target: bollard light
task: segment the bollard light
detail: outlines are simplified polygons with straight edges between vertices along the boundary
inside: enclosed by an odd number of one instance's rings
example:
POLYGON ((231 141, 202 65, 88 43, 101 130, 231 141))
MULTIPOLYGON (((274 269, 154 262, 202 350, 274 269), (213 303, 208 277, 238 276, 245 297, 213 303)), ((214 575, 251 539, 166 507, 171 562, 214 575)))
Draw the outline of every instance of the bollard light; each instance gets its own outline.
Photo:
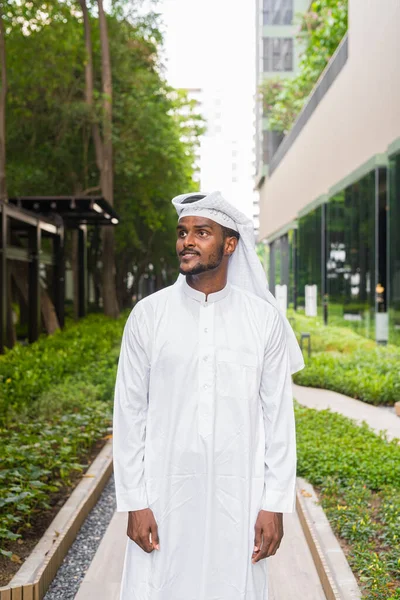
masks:
POLYGON ((301 351, 303 351, 303 340, 307 339, 308 341, 308 356, 310 359, 311 353, 311 334, 306 332, 302 332, 301 334, 300 345, 301 351))

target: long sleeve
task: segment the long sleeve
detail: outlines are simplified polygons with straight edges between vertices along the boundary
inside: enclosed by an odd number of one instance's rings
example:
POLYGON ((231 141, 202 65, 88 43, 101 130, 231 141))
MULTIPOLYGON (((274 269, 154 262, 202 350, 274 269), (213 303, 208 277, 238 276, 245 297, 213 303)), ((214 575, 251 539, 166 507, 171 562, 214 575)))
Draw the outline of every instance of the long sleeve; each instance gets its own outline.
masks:
POLYGON ((146 425, 148 406, 148 391, 150 364, 148 347, 150 343, 149 335, 140 305, 136 305, 128 318, 123 333, 116 380, 114 398, 113 429, 113 457, 117 508, 117 512, 138 510, 148 507, 148 503, 144 475, 144 460, 146 425))
POLYGON ((290 360, 284 323, 277 309, 270 321, 265 349, 263 370, 260 391, 263 415, 265 435, 264 482, 264 491, 261 509, 274 512, 295 512, 296 460, 296 438, 290 360))

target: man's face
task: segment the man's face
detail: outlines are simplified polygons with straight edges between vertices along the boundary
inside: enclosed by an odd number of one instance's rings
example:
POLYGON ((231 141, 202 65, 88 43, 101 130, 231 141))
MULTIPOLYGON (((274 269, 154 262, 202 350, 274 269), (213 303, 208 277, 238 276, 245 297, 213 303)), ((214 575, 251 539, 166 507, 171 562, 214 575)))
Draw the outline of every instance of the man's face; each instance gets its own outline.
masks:
POLYGON ((189 216, 180 218, 177 228, 177 238, 176 249, 180 264, 180 272, 185 275, 196 275, 219 267, 223 259, 225 252, 225 244, 221 226, 212 220, 203 217, 195 216, 189 216))

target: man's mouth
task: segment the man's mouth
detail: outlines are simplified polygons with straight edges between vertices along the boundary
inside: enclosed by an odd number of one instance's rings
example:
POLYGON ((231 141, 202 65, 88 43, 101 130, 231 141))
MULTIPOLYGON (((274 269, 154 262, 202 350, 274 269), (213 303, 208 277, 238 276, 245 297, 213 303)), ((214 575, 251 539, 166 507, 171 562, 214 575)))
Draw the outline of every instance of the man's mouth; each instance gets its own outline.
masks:
POLYGON ((181 256, 198 256, 198 254, 199 253, 186 251, 181 253, 181 256))

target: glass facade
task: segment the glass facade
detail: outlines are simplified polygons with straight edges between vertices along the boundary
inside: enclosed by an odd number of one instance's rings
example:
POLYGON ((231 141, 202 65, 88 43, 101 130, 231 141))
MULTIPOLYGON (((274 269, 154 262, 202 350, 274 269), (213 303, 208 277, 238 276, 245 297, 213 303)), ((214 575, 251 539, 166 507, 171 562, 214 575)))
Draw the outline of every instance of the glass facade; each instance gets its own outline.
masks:
POLYGON ((400 231, 400 152, 390 158, 389 167, 389 188, 390 192, 389 201, 388 238, 389 272, 388 289, 389 311, 389 340, 400 345, 400 231))
POLYGON ((370 338, 376 336, 374 327, 376 270, 376 237, 375 172, 371 172, 367 176, 330 199, 327 205, 326 245, 327 265, 327 290, 329 297, 329 322, 340 324, 345 320, 350 323, 363 334, 370 338))
POLYGON ((383 343, 388 341, 400 343, 400 236, 397 230, 400 219, 400 152, 390 160, 389 170, 385 167, 378 167, 306 214, 298 217, 297 228, 271 243, 270 268, 270 282, 272 292, 276 283, 287 283, 289 304, 300 311, 305 309, 305 285, 316 285, 318 312, 330 324, 353 326, 359 333, 383 343), (388 208, 388 190, 390 190, 390 199, 388 208))
POLYGON ((321 307, 322 281, 322 213, 323 207, 320 206, 298 219, 297 244, 297 271, 296 275, 297 291, 297 308, 301 310, 305 309, 305 285, 316 285, 318 306, 321 307))
POLYGON ((296 250, 296 230, 290 230, 290 231, 274 241, 270 245, 270 259, 269 276, 270 280, 269 284, 272 293, 275 294, 275 285, 286 285, 288 292, 288 307, 296 308, 296 289, 295 272, 296 250))

